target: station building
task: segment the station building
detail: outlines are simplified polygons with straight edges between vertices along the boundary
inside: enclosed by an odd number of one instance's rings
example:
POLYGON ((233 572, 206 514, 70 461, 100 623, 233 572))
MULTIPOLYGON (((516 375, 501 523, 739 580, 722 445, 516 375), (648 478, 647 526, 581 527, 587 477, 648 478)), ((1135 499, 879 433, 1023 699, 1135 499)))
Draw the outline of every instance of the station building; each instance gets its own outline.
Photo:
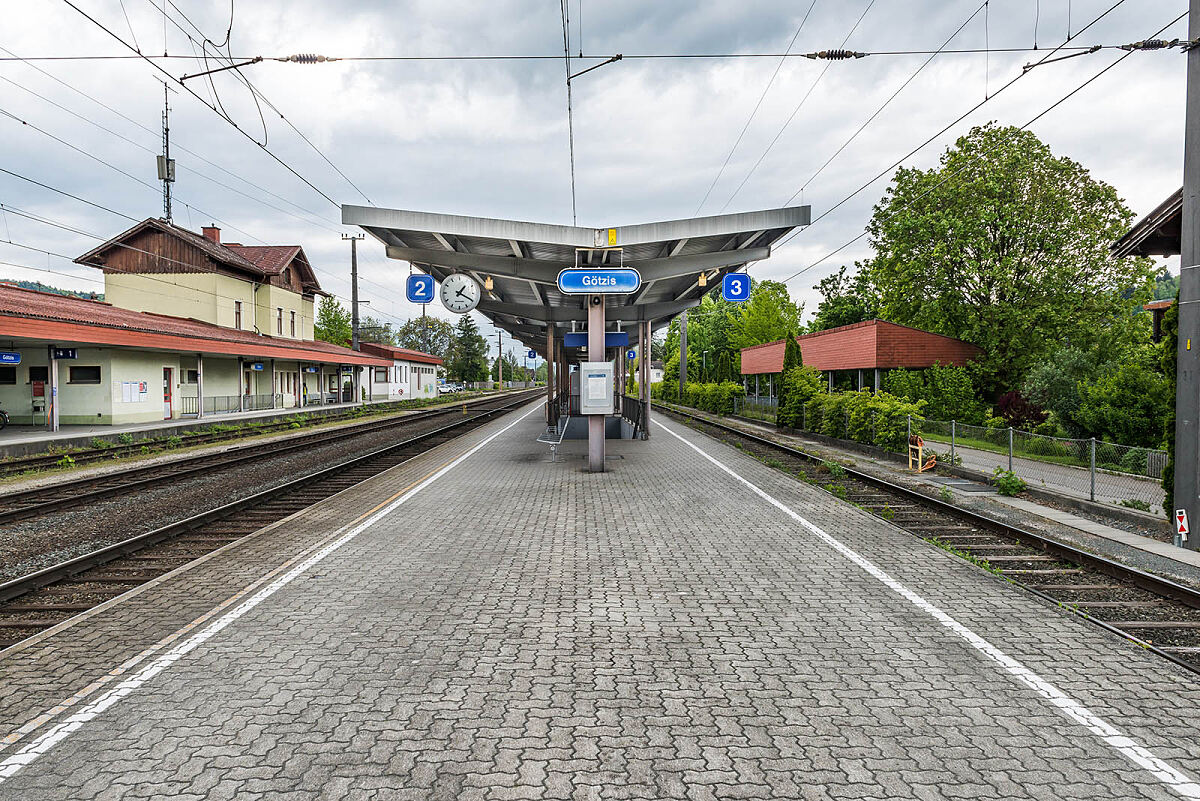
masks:
MULTIPOLYGON (((983 353, 976 345, 953 338, 894 323, 875 319, 829 329, 796 337, 804 364, 825 373, 832 388, 837 373, 849 372, 855 378, 857 389, 864 389, 870 381, 877 392, 881 389, 882 372, 891 369, 924 369, 939 364, 943 366, 963 366, 983 353)), ((761 391, 773 397, 778 384, 777 376, 782 372, 786 339, 743 348, 741 352, 741 372, 748 392, 757 395, 761 391)))
POLYGON ((376 399, 402 400, 413 398, 431 398, 437 396, 438 372, 444 361, 433 355, 405 348, 373 343, 361 343, 361 352, 391 359, 391 366, 374 366, 370 369, 369 394, 376 399))
MULTIPOLYGON (((366 369, 398 367, 396 355, 354 350, 314 340, 314 299, 323 293, 301 246, 250 246, 221 242, 219 228, 206 226, 201 235, 159 219, 146 219, 75 260, 104 271, 105 300, 100 302, 0 285, 0 350, 9 355, 0 364, 0 403, 15 424, 130 424, 260 409, 293 408, 373 399, 373 388, 361 373, 366 369)), ((417 363, 415 352, 407 353, 404 375, 417 363)))

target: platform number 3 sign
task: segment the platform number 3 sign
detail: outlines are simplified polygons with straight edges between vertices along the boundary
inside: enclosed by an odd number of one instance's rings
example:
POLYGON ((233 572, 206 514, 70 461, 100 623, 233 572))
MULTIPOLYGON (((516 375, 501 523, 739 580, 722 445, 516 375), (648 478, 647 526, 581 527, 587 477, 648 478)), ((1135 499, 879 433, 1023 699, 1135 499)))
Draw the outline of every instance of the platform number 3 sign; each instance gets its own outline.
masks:
POLYGON ((408 302, 424 304, 431 303, 434 298, 434 278, 429 275, 415 274, 407 277, 406 288, 406 298, 408 302))
POLYGON ((750 296, 751 282, 749 276, 741 273, 731 273, 724 276, 722 284, 722 295, 724 300, 732 302, 740 302, 748 300, 750 296))

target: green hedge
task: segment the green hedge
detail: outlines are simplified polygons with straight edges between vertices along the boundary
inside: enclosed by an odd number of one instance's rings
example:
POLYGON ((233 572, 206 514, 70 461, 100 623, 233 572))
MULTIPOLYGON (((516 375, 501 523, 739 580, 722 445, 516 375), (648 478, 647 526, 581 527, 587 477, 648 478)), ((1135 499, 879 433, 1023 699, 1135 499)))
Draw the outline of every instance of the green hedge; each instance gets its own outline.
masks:
POLYGON ((829 436, 877 446, 893 452, 903 452, 907 449, 908 419, 910 415, 915 425, 922 420, 923 401, 911 402, 886 393, 874 394, 868 391, 813 395, 804 405, 801 423, 805 429, 829 436))
POLYGON ((732 382, 710 383, 687 382, 681 398, 677 383, 660 382, 651 385, 651 394, 654 399, 663 401, 676 403, 719 414, 732 414, 734 410, 734 399, 744 397, 745 391, 742 385, 732 382))
POLYGON ((781 427, 800 427, 804 405, 814 396, 823 392, 823 385, 821 374, 813 368, 801 365, 792 369, 784 374, 781 384, 780 398, 776 419, 777 425, 781 427))

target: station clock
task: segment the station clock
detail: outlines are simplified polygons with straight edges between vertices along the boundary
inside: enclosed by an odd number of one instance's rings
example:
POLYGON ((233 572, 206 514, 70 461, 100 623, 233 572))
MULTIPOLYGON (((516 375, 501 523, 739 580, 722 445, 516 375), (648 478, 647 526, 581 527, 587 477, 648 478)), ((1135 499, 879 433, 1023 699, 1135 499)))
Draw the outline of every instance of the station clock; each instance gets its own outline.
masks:
POLYGON ((464 314, 476 308, 481 296, 481 287, 471 276, 464 274, 452 274, 441 283, 440 294, 443 305, 450 311, 457 314, 464 314))

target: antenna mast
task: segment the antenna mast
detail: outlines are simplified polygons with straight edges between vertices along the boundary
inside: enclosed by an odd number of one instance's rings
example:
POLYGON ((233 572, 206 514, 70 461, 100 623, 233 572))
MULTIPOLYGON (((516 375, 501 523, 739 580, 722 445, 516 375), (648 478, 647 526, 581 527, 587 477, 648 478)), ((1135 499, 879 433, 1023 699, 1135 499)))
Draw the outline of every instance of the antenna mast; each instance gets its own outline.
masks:
POLYGON ((169 140, 169 93, 170 89, 167 83, 163 80, 164 92, 164 110, 162 116, 163 148, 163 154, 157 157, 158 167, 158 178, 163 184, 163 197, 164 219, 168 222, 172 221, 171 185, 175 180, 175 161, 170 157, 169 140))

